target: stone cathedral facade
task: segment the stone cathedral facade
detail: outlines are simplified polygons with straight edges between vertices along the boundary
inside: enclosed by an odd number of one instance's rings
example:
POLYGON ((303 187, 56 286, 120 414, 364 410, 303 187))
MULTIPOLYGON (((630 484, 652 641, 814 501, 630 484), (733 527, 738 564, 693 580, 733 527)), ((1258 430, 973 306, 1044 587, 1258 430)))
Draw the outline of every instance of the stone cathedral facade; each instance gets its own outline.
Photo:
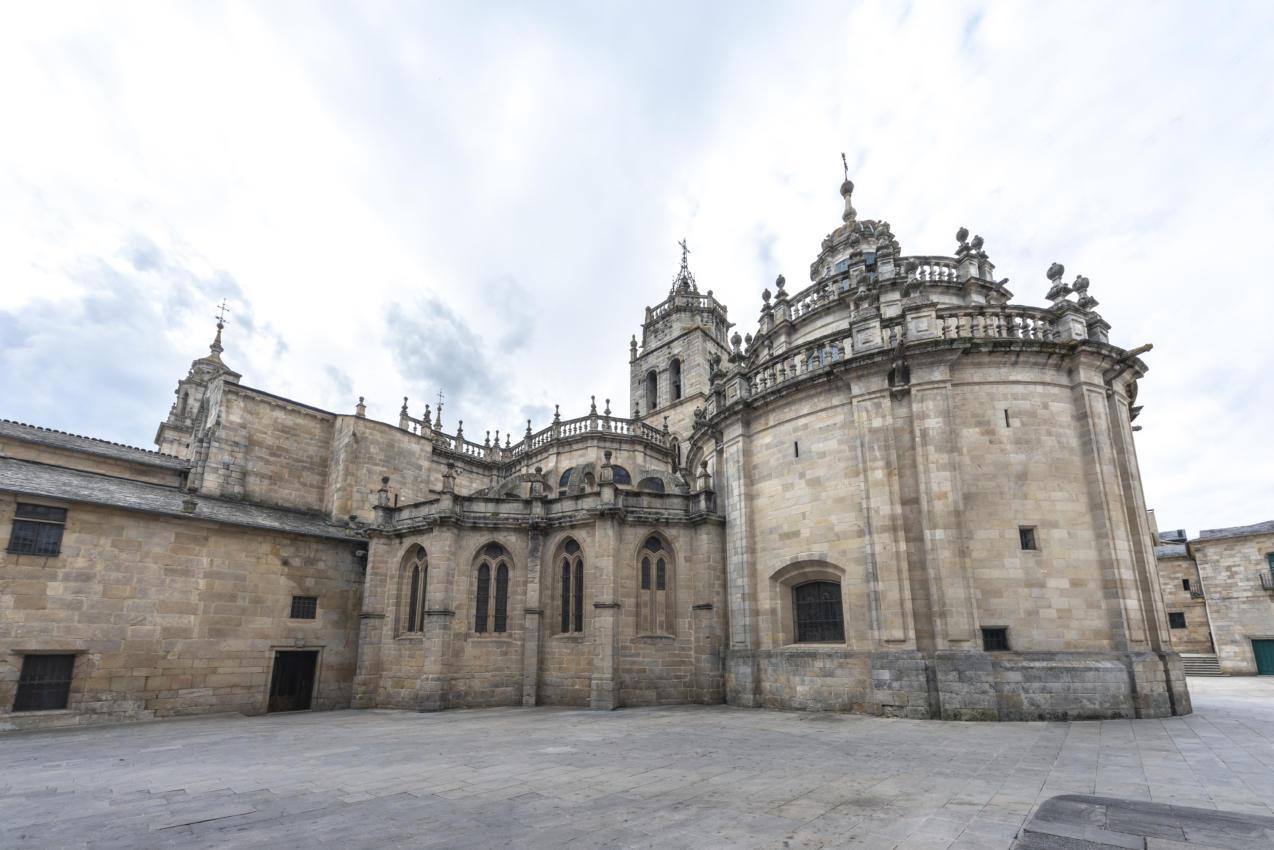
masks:
POLYGON ((806 287, 790 291, 783 277, 763 293, 759 317, 741 334, 711 290, 701 291, 686 261, 629 346, 629 408, 598 407, 513 438, 445 429, 440 411, 403 409, 396 423, 322 410, 248 386, 223 362, 221 324, 209 355, 192 363, 151 452, 5 421, 0 429, 0 627, 0 728, 229 711, 362 707, 415 709, 536 704, 600 708, 686 703, 849 711, 905 717, 994 720, 1168 716, 1191 711, 1180 658, 1171 651, 1133 440, 1141 352, 1114 346, 1084 277, 1065 284, 1061 265, 1048 269, 1047 307, 1016 305, 978 238, 960 230, 954 256, 906 256, 887 222, 858 218, 847 179, 840 225, 823 239, 806 287))

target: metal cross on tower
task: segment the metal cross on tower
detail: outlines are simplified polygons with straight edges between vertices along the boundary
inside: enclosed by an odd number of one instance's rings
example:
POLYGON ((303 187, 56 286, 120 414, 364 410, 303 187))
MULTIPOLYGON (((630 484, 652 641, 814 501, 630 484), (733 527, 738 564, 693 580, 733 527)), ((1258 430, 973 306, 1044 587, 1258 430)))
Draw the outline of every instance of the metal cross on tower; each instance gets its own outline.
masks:
POLYGON ((218 308, 218 312, 216 317, 219 328, 224 326, 224 320, 227 313, 227 304, 224 298, 222 302, 218 308))
POLYGON ((844 177, 845 180, 848 181, 848 168, 846 156, 844 152, 842 152, 841 155, 843 167, 844 177))

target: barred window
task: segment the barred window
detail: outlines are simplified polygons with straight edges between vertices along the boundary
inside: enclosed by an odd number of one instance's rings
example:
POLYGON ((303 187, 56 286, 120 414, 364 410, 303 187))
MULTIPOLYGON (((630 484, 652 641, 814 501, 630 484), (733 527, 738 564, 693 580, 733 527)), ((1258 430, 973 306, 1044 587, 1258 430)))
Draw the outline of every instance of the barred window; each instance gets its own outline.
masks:
POLYGON ((475 631, 479 633, 485 633, 487 629, 490 588, 490 577, 491 569, 489 564, 484 561, 479 568, 477 578, 477 593, 475 609, 475 631))
POLYGON ((1175 629, 1183 629, 1187 628, 1186 620, 1184 612, 1169 612, 1168 616, 1170 628, 1175 629))
POLYGON ((799 585, 793 589, 794 596, 797 642, 844 642, 844 625, 840 583, 835 582, 815 581, 799 585))
POLYGON ((66 509, 40 505, 19 503, 16 507, 15 517, 7 550, 10 554, 26 554, 50 557, 59 555, 67 514, 66 509))
POLYGON ((75 657, 72 653, 51 655, 24 655, 13 712, 67 709, 75 657))
POLYGON ((559 604, 559 634, 579 633, 584 631, 584 564, 581 547, 574 539, 568 538, 558 550, 559 560, 558 580, 559 604))
POLYGON ((1020 548, 1025 551, 1037 550, 1036 529, 1033 527, 1019 527, 1020 548))
POLYGON ((493 631, 497 633, 503 633, 507 631, 507 610, 509 575, 509 567, 502 561, 498 566, 496 574, 496 587, 494 621, 493 631))
POLYGON ((427 554, 423 548, 416 546, 409 552, 404 561, 400 594, 401 600, 399 633, 416 633, 423 632, 426 606, 428 579, 428 567, 427 554))
POLYGON ((1009 651, 1010 649, 1007 632, 1007 627, 985 627, 981 628, 983 643, 983 647, 984 651, 1009 651))
POLYGON ((295 619, 316 619, 317 613, 317 597, 311 596, 293 596, 291 602, 290 618, 295 619))

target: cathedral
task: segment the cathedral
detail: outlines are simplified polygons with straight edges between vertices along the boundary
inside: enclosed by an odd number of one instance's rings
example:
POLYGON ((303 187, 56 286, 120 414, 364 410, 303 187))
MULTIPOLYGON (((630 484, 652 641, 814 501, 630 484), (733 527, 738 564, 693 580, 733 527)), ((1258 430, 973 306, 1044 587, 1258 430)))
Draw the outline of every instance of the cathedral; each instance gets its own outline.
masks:
POLYGON ((598 708, 698 703, 961 720, 1027 720, 1173 716, 1191 712, 1181 659, 1172 649, 1133 441, 1143 353, 1113 345, 1087 281, 1053 263, 1039 287, 1049 306, 1016 305, 978 237, 960 227, 952 256, 904 254, 888 222, 858 217, 846 178, 840 222, 822 241, 803 288, 779 278, 761 294, 759 315, 736 324, 709 288, 701 290, 683 251, 679 272, 629 343, 629 406, 613 411, 609 399, 511 439, 447 429, 440 411, 403 405, 396 423, 368 419, 361 398, 351 413, 332 412, 246 385, 226 361, 221 322, 208 355, 193 362, 156 434, 154 452, 7 420, 0 428, 0 730, 216 712, 553 705, 598 708))

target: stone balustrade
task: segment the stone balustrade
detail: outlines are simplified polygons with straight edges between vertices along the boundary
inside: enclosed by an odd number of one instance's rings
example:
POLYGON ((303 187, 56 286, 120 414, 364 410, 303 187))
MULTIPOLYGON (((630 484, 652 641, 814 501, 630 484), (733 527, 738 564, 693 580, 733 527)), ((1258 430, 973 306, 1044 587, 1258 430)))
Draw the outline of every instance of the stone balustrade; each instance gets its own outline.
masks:
POLYGON ((937 322, 942 338, 987 338, 1055 340, 1059 338, 1054 318, 1047 309, 1018 306, 959 308, 944 308, 937 311, 937 322))
POLYGON ((755 397, 777 387, 815 373, 827 366, 845 358, 849 343, 848 339, 824 338, 798 347, 775 356, 749 372, 746 378, 750 395, 755 397))

